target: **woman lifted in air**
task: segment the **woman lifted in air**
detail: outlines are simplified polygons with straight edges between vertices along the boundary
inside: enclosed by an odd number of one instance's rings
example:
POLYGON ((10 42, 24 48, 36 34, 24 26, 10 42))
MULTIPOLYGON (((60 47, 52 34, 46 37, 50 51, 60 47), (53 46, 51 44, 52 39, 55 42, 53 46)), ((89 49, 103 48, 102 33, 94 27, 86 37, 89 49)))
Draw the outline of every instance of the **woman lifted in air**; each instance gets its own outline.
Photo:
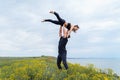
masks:
POLYGON ((71 23, 67 23, 65 20, 60 17, 58 13, 54 11, 50 11, 50 13, 54 14, 57 18, 59 20, 45 19, 41 21, 44 22, 49 22, 53 23, 57 25, 60 25, 59 35, 60 37, 58 48, 58 54, 59 52, 57 59, 57 65, 59 69, 62 69, 61 65, 61 61, 63 61, 63 66, 64 64, 65 69, 69 69, 68 68, 66 57, 67 54, 66 45, 68 41, 68 38, 70 38, 70 34, 72 31, 75 32, 79 29, 79 26, 77 25, 72 25, 71 23))

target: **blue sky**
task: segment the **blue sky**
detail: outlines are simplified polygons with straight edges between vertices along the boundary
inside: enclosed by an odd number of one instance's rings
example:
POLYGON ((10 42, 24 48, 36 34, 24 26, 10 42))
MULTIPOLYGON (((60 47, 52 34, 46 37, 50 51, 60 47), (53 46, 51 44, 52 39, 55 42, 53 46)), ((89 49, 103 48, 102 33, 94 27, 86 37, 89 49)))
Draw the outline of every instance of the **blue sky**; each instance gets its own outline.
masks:
POLYGON ((42 56, 40 55, 57 56, 58 54, 57 47, 59 39, 58 34, 59 28, 60 27, 50 23, 41 23, 40 21, 45 18, 57 19, 54 15, 47 13, 51 10, 54 10, 58 12, 67 22, 71 22, 73 24, 77 24, 79 25, 81 29, 76 33, 72 33, 68 43, 67 46, 67 52, 68 50, 67 56, 70 57, 82 57, 89 58, 87 57, 106 58, 120 58, 120 1, 118 0, 0 0, 0 56, 42 56))

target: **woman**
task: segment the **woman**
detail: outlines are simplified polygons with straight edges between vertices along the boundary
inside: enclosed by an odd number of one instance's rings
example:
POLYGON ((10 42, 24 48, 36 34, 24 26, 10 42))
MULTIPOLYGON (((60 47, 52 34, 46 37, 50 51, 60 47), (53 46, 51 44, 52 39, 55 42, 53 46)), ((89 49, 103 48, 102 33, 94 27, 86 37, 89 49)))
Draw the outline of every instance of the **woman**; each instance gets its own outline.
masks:
POLYGON ((79 29, 78 25, 71 25, 71 23, 68 23, 57 14, 59 13, 52 11, 49 12, 53 14, 57 17, 58 21, 54 20, 48 19, 43 20, 42 22, 51 22, 55 24, 60 25, 59 35, 60 37, 58 48, 58 52, 59 54, 57 58, 57 63, 58 69, 62 69, 61 65, 61 61, 63 61, 63 64, 66 70, 68 69, 68 67, 66 59, 67 52, 66 47, 66 45, 68 41, 68 39, 70 36, 71 31, 75 32, 79 29), (63 32, 63 36, 62 34, 63 32))
POLYGON ((71 23, 67 23, 64 19, 61 18, 58 13, 54 11, 51 11, 49 12, 53 14, 57 17, 58 21, 56 20, 49 19, 45 19, 41 22, 51 22, 55 24, 60 25, 62 28, 62 26, 67 28, 68 29, 68 33, 67 37, 69 37, 71 32, 71 31, 76 32, 79 28, 79 26, 77 25, 72 25, 71 23))

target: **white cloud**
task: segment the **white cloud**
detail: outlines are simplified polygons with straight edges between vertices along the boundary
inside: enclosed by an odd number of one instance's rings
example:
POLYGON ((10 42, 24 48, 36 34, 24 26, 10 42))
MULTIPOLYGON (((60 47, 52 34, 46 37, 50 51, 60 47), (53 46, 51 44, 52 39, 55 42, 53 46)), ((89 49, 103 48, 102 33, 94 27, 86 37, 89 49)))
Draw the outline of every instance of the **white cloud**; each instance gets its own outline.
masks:
POLYGON ((81 29, 86 32, 89 31, 102 30, 106 31, 110 30, 119 29, 119 25, 120 25, 118 21, 112 20, 103 20, 99 21, 92 21, 81 23, 81 27, 82 25, 81 29))
POLYGON ((113 39, 111 40, 116 43, 120 43, 120 37, 117 37, 113 39))
POLYGON ((10 22, 10 20, 4 16, 1 16, 0 14, 0 26, 1 28, 5 26, 9 26, 10 22))
POLYGON ((1 44, 1 49, 5 48, 4 51, 6 49, 7 51, 7 47, 9 49, 13 49, 14 51, 15 48, 19 48, 19 45, 29 45, 40 42, 41 40, 42 39, 38 36, 34 34, 28 32, 28 33, 24 31, 18 31, 14 32, 8 31, 10 32, 5 32, 1 33, 0 39, 1 38, 0 40, 1 44), (9 48, 10 47, 12 48, 9 48))
POLYGON ((77 1, 69 0, 70 1, 66 0, 65 4, 66 3, 68 3, 68 2, 70 3, 65 5, 66 10, 72 11, 70 10, 73 9, 72 12, 75 13, 73 12, 78 13, 77 17, 78 15, 87 16, 88 17, 92 15, 96 15, 96 12, 100 12, 101 11, 105 13, 106 11, 107 13, 106 8, 107 8, 111 9, 110 8, 106 6, 111 6, 115 3, 120 2, 117 0, 84 0, 86 1, 82 0, 75 0, 77 1))
POLYGON ((97 46, 92 46, 94 47, 90 46, 92 47, 88 47, 81 49, 81 52, 86 53, 95 53, 96 55, 96 52, 100 51, 99 52, 103 51, 103 49, 102 48, 97 46))
POLYGON ((15 51, 20 50, 20 49, 14 46, 14 42, 6 38, 4 34, 1 33, 0 36, 0 50, 5 51, 15 51))
POLYGON ((28 44, 32 44, 37 43, 42 41, 42 39, 41 35, 39 35, 33 32, 29 32, 20 30, 17 30, 15 33, 14 41, 15 40, 18 42, 20 42, 28 44))
POLYGON ((8 54, 10 56, 18 56, 16 55, 23 56, 27 56, 25 55, 32 56, 30 55, 34 56, 41 55, 39 54, 46 55, 50 55, 54 56, 57 51, 56 46, 53 46, 55 45, 50 43, 55 41, 48 40, 48 37, 44 37, 44 35, 41 35, 34 32, 28 32, 24 30, 15 30, 17 31, 12 31, 4 32, 0 33, 0 51, 3 51, 0 54, 0 56, 4 56, 8 54), (17 54, 17 53, 21 53, 19 54, 17 54), (14 53, 15 53, 16 53, 15 55, 14 53))
POLYGON ((105 40, 104 39, 104 38, 96 36, 92 37, 94 36, 88 38, 88 42, 93 43, 99 43, 105 40))
POLYGON ((98 46, 88 46, 90 47, 85 47, 81 48, 83 47, 74 49, 68 51, 68 53, 69 55, 67 56, 72 57, 86 57, 84 58, 91 57, 101 57, 101 55, 105 54, 103 53, 104 49, 102 47, 98 46))
POLYGON ((47 55, 56 55, 57 49, 57 35, 57 27, 53 27, 51 26, 56 26, 49 23, 41 24, 40 21, 43 18, 48 18, 55 19, 57 18, 52 16, 54 15, 49 15, 48 11, 52 9, 57 11, 60 12, 60 15, 69 22, 80 24, 81 29, 75 34, 73 35, 69 41, 71 40, 71 41, 70 45, 71 49, 68 48, 68 52, 75 56, 87 56, 95 56, 108 54, 104 52, 112 52, 107 49, 104 51, 103 47, 106 45, 111 44, 112 47, 114 44, 109 43, 113 41, 119 43, 120 40, 118 36, 116 39, 114 35, 118 34, 116 33, 111 33, 110 31, 116 32, 115 31, 119 32, 120 28, 120 17, 119 19, 120 10, 119 5, 120 1, 118 0, 69 0, 51 1, 47 1, 39 0, 41 1, 35 0, 37 1, 18 1, 14 4, 17 4, 12 6, 13 2, 7 2, 8 6, 6 7, 3 5, 7 3, 6 2, 2 2, 2 7, 8 8, 1 13, 0 14, 0 30, 1 30, 0 35, 0 51, 9 55, 11 54, 11 56, 18 55, 30 56, 31 55, 42 55, 40 54, 44 53, 47 55), (63 5, 63 2, 68 4, 63 5), (2 29, 3 28, 4 25, 6 29, 2 29), (110 37, 111 38, 115 38, 113 39, 109 40, 110 37), (108 39, 108 43, 105 43, 108 39), (17 53, 23 53, 21 54, 15 54, 17 53), (97 45, 100 44, 102 45, 97 45), (101 51, 102 53, 99 52, 101 51), (73 54, 76 53, 78 54, 73 54))

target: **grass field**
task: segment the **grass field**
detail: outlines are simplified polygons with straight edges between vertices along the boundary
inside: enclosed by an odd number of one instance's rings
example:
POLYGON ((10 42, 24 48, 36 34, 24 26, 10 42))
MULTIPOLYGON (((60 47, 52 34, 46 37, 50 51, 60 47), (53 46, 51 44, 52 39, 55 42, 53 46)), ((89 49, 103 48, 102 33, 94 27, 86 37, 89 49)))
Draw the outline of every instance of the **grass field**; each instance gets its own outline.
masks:
POLYGON ((56 64, 56 58, 54 57, 42 56, 44 57, 34 57, 24 58, 26 57, 22 58, 14 58, 10 57, 12 58, 6 57, 8 58, 2 57, 0 59, 0 80, 120 80, 120 77, 113 73, 114 72, 110 69, 109 69, 105 71, 100 69, 94 68, 94 66, 92 64, 87 66, 82 66, 78 64, 73 64, 69 63, 69 68, 68 70, 62 69, 64 70, 58 70, 56 64))

